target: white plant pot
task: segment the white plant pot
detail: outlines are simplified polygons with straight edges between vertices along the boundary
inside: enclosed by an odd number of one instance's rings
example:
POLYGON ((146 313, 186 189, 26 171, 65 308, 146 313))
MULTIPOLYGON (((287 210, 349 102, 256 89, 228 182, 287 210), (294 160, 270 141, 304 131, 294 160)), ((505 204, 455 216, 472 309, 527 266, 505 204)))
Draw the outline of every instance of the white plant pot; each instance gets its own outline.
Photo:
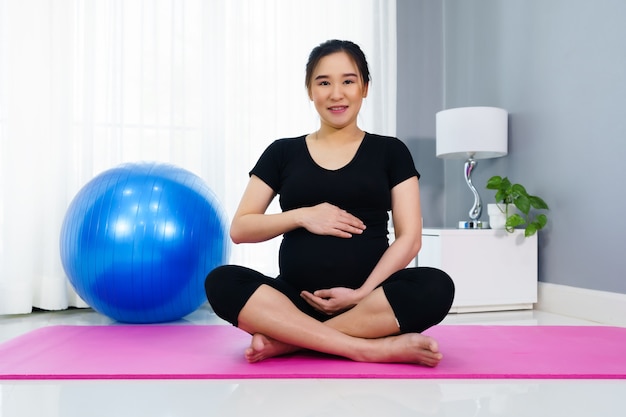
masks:
MULTIPOLYGON (((493 203, 487 205, 487 212, 488 212, 490 228, 493 229, 501 230, 505 229, 506 219, 507 219, 506 210, 506 204, 497 203, 499 204, 493 203)), ((511 205, 508 210, 508 215, 514 214, 517 210, 516 206, 511 205)))

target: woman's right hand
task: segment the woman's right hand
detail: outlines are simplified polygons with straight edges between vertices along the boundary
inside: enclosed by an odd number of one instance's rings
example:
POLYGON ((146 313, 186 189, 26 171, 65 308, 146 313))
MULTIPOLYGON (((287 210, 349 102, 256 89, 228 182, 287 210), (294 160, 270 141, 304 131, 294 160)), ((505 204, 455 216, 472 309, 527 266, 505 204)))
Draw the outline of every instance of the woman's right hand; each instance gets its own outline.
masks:
POLYGON ((312 233, 320 235, 327 235, 345 238, 349 238, 356 234, 362 234, 366 227, 364 223, 358 218, 344 210, 336 206, 329 203, 322 203, 312 207, 302 208, 302 217, 300 220, 301 226, 312 233))

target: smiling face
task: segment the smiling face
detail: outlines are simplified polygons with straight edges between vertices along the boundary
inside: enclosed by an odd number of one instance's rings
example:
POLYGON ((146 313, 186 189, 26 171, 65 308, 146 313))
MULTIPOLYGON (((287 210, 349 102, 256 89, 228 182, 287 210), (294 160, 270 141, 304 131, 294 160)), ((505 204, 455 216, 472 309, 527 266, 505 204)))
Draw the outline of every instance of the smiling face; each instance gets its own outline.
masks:
POLYGON ((367 95, 368 85, 364 82, 356 64, 346 52, 336 52, 321 58, 312 73, 309 86, 309 97, 314 103, 322 124, 336 129, 340 129, 352 125, 356 125, 357 117, 361 107, 362 101, 367 95))

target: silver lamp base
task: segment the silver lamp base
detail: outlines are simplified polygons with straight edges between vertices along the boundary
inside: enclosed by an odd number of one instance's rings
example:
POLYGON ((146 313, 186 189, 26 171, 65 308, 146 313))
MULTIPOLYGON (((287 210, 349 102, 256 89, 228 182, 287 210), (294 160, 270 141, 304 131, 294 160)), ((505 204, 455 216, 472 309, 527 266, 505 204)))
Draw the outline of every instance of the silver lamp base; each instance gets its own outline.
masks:
POLYGON ((486 221, 475 220, 471 220, 469 221, 459 221, 458 228, 461 229, 488 229, 490 224, 486 221))

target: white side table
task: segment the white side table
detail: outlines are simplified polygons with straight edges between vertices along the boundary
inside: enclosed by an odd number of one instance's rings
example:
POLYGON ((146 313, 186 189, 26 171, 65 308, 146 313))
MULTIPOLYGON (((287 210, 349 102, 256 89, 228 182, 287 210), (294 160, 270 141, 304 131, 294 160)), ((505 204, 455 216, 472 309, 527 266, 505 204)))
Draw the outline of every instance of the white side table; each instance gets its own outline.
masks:
POLYGON ((523 230, 515 230, 513 234, 503 230, 481 229, 429 229, 423 229, 423 238, 422 247, 417 258, 417 265, 435 267, 443 270, 450 275, 456 286, 455 298, 451 311, 455 313, 487 311, 532 309, 537 300, 537 234, 525 239, 523 230))

